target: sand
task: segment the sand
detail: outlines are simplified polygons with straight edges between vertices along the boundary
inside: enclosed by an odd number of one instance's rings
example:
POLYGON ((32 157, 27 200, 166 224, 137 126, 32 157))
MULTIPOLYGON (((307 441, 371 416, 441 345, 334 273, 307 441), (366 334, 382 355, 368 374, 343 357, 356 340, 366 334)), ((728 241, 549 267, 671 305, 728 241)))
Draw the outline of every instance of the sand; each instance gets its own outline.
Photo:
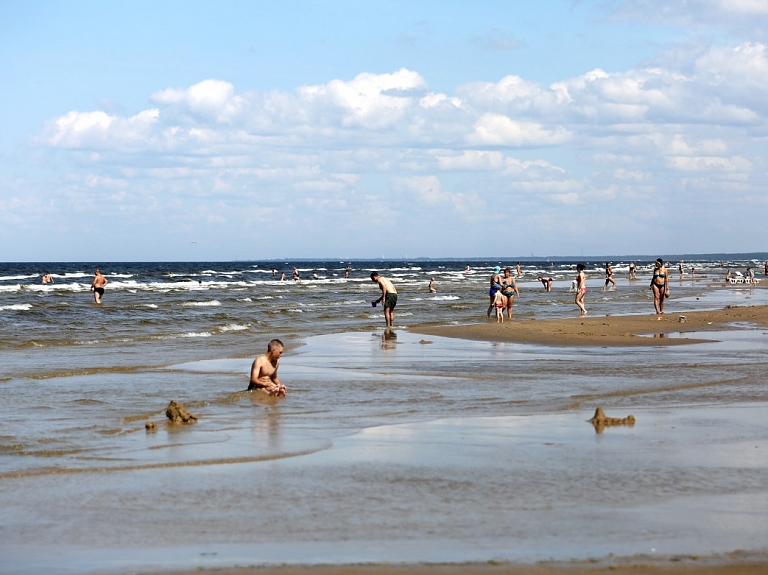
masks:
POLYGON ((665 315, 659 320, 656 315, 608 316, 590 316, 561 319, 538 320, 534 319, 516 320, 506 320, 502 323, 491 322, 458 326, 420 326, 410 330, 419 334, 488 341, 505 341, 562 346, 638 346, 681 345, 717 340, 717 331, 727 329, 731 323, 747 323, 759 327, 768 327, 768 305, 755 306, 730 306, 720 310, 691 312, 665 315), (711 338, 701 336, 700 332, 712 332, 711 338), (684 336, 693 333, 697 336, 684 336))
POLYGON ((224 575, 598 575, 602 574, 625 575, 762 575, 768 572, 768 557, 764 555, 744 555, 736 553, 730 555, 703 559, 695 557, 649 558, 621 558, 592 562, 542 563, 527 565, 490 562, 486 563, 405 565, 298 566, 233 568, 229 569, 200 569, 185 571, 163 572, 167 575, 219 574, 224 575))

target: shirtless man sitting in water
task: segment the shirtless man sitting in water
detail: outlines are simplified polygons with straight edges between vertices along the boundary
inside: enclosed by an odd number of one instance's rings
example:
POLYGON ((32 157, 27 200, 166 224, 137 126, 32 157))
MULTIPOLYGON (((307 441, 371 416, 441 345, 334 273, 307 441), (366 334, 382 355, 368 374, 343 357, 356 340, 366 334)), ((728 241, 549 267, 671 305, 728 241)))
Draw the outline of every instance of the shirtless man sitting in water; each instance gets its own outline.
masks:
POLYGON ((257 358, 252 365, 249 384, 248 391, 259 390, 271 396, 280 397, 286 397, 287 388, 280 381, 277 374, 279 365, 279 361, 284 351, 284 346, 281 341, 276 338, 269 342, 266 354, 257 358))

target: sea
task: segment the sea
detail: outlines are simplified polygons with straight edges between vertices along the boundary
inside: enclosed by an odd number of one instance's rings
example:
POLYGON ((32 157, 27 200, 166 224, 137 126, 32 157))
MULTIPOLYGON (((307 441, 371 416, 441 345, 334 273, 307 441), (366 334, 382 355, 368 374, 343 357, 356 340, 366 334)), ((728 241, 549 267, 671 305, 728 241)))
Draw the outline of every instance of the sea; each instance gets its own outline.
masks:
MULTIPOLYGON (((736 549, 763 550, 768 526, 768 448, 766 330, 735 324, 714 342, 687 346, 635 348, 567 348, 419 336, 418 326, 483 323, 487 320, 489 279, 495 266, 515 268, 517 259, 429 260, 7 263, 0 267, 0 573, 115 573, 242 565, 567 559, 624 554, 722 553, 736 549), (290 391, 284 400, 246 392, 250 364, 275 337, 286 344, 278 375, 290 391), (394 330, 386 331, 372 270, 392 280, 399 293, 394 330), (639 424, 598 434, 585 422, 598 403, 619 417, 633 411, 639 424), (199 417, 193 425, 170 424, 164 410, 172 399, 199 417), (89 287, 96 267, 109 279, 101 305, 95 304, 89 287), (53 284, 40 283, 45 272, 53 276, 53 284)), ((670 313, 768 303, 762 254, 685 259, 682 276, 676 260, 669 264, 672 294, 666 306, 670 313), (726 272, 743 272, 751 265, 762 281, 755 286, 725 283, 726 272)), ((578 317, 571 286, 578 260, 522 260, 512 322, 578 317), (542 288, 541 275, 555 279, 551 293, 542 288)), ((649 283, 655 258, 612 258, 616 289, 605 290, 605 261, 587 260, 587 306, 592 316, 654 313, 649 283), (630 260, 637 265, 637 281, 628 280, 630 260)))

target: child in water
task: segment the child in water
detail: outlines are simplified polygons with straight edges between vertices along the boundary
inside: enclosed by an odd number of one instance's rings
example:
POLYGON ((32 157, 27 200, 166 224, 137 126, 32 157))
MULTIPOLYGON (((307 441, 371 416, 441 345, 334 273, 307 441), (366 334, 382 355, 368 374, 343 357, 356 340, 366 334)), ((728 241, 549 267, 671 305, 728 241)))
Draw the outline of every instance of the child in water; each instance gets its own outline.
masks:
POLYGON ((497 322, 504 322, 503 312, 505 305, 505 297, 500 290, 496 292, 494 298, 494 304, 496 311, 496 316, 497 322))

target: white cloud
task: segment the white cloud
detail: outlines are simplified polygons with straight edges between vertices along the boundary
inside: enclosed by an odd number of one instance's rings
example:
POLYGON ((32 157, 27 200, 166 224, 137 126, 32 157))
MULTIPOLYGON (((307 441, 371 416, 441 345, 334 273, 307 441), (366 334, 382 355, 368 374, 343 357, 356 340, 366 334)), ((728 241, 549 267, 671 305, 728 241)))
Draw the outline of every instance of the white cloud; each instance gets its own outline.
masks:
POLYGON ((768 50, 764 44, 752 42, 732 46, 710 45, 643 68, 614 72, 598 69, 545 86, 511 74, 495 82, 470 82, 449 93, 431 92, 424 76, 405 68, 388 74, 362 73, 349 80, 338 79, 289 91, 239 92, 228 82, 210 78, 186 88, 167 88, 150 95, 150 108, 129 116, 96 111, 72 111, 52 120, 36 143, 68 160, 60 201, 77 203, 77 210, 173 213, 173 218, 266 231, 287 223, 311 230, 322 221, 340 233, 364 230, 354 213, 396 226, 407 218, 414 201, 436 219, 493 223, 504 217, 566 225, 572 215, 558 206, 577 206, 597 211, 620 199, 639 209, 651 199, 665 204, 709 197, 715 213, 724 210, 716 190, 729 185, 729 201, 740 198, 759 206, 768 184, 763 158, 768 125, 768 50), (247 216, 252 213, 269 214, 267 222, 247 216))

